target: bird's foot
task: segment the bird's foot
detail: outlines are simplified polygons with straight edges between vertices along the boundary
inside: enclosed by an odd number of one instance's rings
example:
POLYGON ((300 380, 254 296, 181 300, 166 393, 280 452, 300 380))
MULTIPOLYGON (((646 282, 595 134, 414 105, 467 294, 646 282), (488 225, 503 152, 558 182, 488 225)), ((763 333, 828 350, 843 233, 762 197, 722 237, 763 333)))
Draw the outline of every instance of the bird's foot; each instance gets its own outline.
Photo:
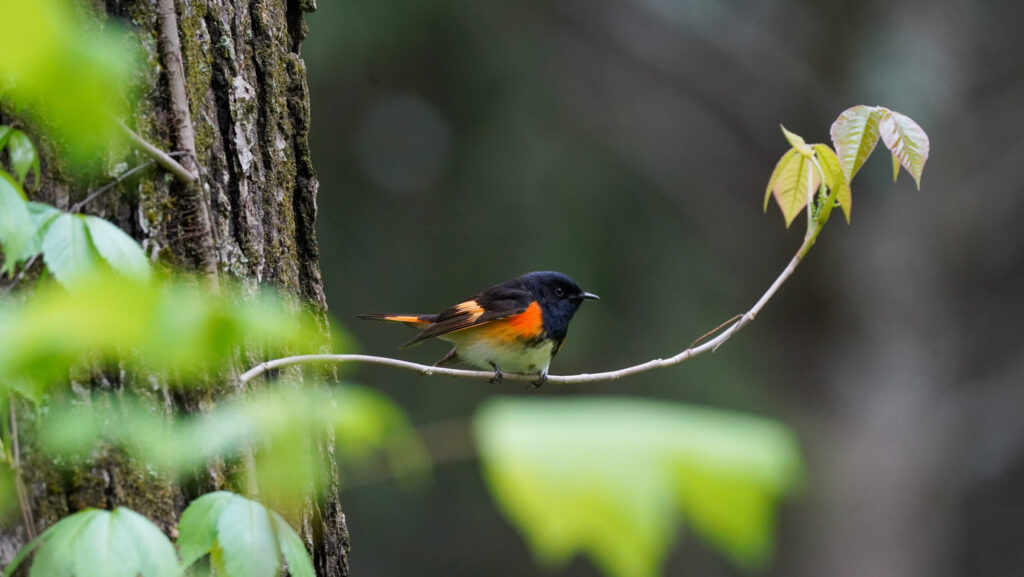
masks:
POLYGON ((494 370, 494 376, 487 381, 492 384, 498 384, 502 383, 504 375, 500 367, 494 362, 490 362, 490 364, 494 370))
POLYGON ((538 378, 530 383, 532 388, 539 388, 548 383, 548 376, 546 372, 541 372, 543 373, 538 373, 538 378))

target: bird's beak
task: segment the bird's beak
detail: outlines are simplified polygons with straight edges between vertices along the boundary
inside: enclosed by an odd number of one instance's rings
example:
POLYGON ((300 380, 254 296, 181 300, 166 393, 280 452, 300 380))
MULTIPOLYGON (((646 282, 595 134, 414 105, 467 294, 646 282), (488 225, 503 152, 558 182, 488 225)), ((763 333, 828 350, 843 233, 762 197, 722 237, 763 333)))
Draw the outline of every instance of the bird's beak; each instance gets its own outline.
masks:
POLYGON ((583 299, 596 300, 600 300, 599 296, 595 294, 587 292, 584 292, 579 296, 583 299))

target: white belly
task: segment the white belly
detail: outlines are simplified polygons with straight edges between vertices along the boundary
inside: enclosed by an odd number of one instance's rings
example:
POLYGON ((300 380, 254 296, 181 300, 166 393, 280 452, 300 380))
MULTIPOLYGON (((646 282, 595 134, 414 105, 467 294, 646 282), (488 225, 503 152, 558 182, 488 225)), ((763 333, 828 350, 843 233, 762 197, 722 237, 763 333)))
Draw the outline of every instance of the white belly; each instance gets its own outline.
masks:
POLYGON ((535 347, 528 346, 514 347, 495 347, 486 339, 460 338, 459 333, 450 333, 439 338, 452 342, 456 347, 459 359, 463 361, 484 369, 493 369, 491 362, 497 365, 505 372, 532 374, 547 374, 551 358, 553 343, 547 342, 535 347))

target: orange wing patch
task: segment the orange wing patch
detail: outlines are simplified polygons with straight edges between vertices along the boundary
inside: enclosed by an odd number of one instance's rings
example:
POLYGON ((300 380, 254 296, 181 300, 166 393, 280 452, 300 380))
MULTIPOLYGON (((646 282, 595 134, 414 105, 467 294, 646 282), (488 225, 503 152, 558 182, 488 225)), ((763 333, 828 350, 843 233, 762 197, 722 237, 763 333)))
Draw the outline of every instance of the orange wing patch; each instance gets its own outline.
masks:
POLYGON ((407 315, 391 315, 380 318, 381 320, 417 324, 429 324, 430 320, 424 320, 417 316, 407 315))
POLYGON ((486 311, 474 300, 466 301, 457 305, 451 309, 452 315, 465 313, 470 315, 469 322, 472 323, 486 311))
POLYGON ((539 336, 543 330, 543 322, 541 309, 537 302, 532 302, 524 312, 502 319, 489 322, 480 326, 480 333, 489 339, 501 342, 516 340, 530 340, 539 336))

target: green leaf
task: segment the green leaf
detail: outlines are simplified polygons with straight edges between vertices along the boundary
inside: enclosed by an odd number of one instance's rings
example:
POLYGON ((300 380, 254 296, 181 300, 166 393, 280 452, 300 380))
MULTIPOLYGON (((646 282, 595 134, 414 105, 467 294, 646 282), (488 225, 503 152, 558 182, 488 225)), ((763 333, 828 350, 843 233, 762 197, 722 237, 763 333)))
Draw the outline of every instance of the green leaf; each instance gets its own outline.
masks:
POLYGON ((45 542, 47 542, 54 533, 60 531, 66 531, 66 535, 74 532, 70 530, 72 525, 78 525, 83 524, 88 521, 89 516, 94 510, 87 510, 72 515, 51 526, 33 540, 24 546, 6 568, 4 572, 4 577, 9 577, 14 574, 23 561, 36 550, 45 542))
MULTIPOLYGON (((97 517, 102 511, 93 509, 88 509, 64 518, 50 528, 39 537, 39 545, 36 551, 29 573, 30 577, 56 577, 72 574, 74 561, 73 550, 75 540, 81 530, 97 517)), ((9 566, 8 571, 13 572, 9 566)))
POLYGON ((290 577, 316 577, 315 572, 309 557, 308 551, 302 540, 286 520, 274 511, 270 511, 271 517, 280 546, 281 552, 285 559, 290 577))
POLYGON ((809 157, 813 155, 814 153, 811 147, 807 145, 804 139, 800 136, 787 130, 784 126, 780 124, 780 127, 786 138, 793 148, 802 155, 809 157))
POLYGON ((163 533, 144 517, 126 508, 116 508, 113 512, 101 511, 86 525, 82 528, 72 544, 70 552, 73 559, 73 577, 171 577, 181 573, 174 547, 163 533))
POLYGON ((898 173, 899 165, 903 166, 912 176, 918 189, 920 189, 920 180, 924 165, 928 158, 930 150, 930 142, 928 136, 918 124, 905 115, 889 110, 884 110, 879 123, 879 130, 883 141, 894 157, 894 182, 898 173))
POLYGON ((217 528, 218 542, 222 555, 217 567, 218 573, 228 577, 275 577, 279 575, 282 562, 279 545, 272 529, 268 512, 260 503, 239 497, 230 501, 224 508, 219 516, 217 528))
POLYGON ((204 494, 189 505, 182 514, 178 527, 178 537, 177 542, 183 566, 187 568, 204 555, 208 554, 213 548, 216 542, 217 532, 217 522, 223 509, 238 495, 223 491, 204 494))
POLYGON ((879 138, 879 122, 883 112, 881 108, 859 105, 848 109, 842 113, 831 126, 830 132, 834 148, 837 153, 843 172, 848 183, 853 177, 868 158, 875 147, 879 138))
POLYGON ((0 125, 0 151, 6 146, 8 140, 15 129, 9 126, 5 125, 0 125))
POLYGON ((12 273, 20 255, 23 253, 25 245, 29 242, 32 232, 32 223, 21 187, 6 173, 0 170, 0 243, 4 257, 4 265, 0 273, 12 273))
POLYGON ((19 184, 24 185, 25 178, 30 170, 34 169, 37 187, 40 175, 39 168, 39 161, 36 149, 33 143, 25 133, 19 130, 13 130, 10 135, 7 146, 10 160, 19 184))
POLYGON ((778 422, 721 411, 688 407, 664 402, 595 398, 549 400, 500 399, 487 403, 475 417, 476 438, 486 480, 501 509, 523 535, 535 556, 547 565, 564 565, 576 552, 588 555, 609 577, 651 577, 658 575, 672 538, 676 513, 700 536, 742 567, 761 567, 771 555, 774 528, 774 509, 779 498, 795 489, 801 475, 799 452, 793 433, 778 422))
POLYGON ((817 190, 821 182, 821 178, 811 159, 798 153, 789 156, 773 183, 772 192, 783 214, 787 228, 806 206, 817 190))
POLYGON ((43 259, 48 269, 60 283, 66 287, 71 287, 96 273, 100 268, 100 258, 89 236, 85 218, 81 215, 65 213, 54 218, 44 234, 42 245, 43 259))
POLYGON ((64 213, 49 204, 36 202, 27 202, 28 211, 32 224, 32 232, 30 237, 24 246, 19 260, 25 260, 41 252, 43 239, 47 229, 54 219, 64 213))
POLYGON ((893 180, 895 184, 898 180, 899 171, 901 166, 900 161, 894 153, 892 156, 893 180))
POLYGON ((172 545, 165 535, 147 519, 128 509, 118 507, 113 512, 91 509, 66 517, 45 531, 36 541, 26 546, 22 554, 7 567, 5 577, 14 573, 26 554, 37 546, 29 577, 172 577, 182 574, 172 545))
MULTIPOLYGON (((183 567, 179 565, 174 547, 162 531, 142 515, 123 507, 118 507, 111 514, 111 518, 116 518, 114 524, 114 535, 117 543, 124 544, 134 540, 136 545, 137 563, 133 569, 144 577, 153 576, 171 577, 183 573, 183 567)), ((122 554, 126 551, 122 548, 122 554)))
POLYGON ((116 271, 127 276, 142 280, 146 280, 150 277, 151 271, 150 263, 141 247, 136 241, 110 222, 98 217, 87 215, 85 220, 91 240, 99 254, 116 271))
POLYGON ((772 193, 776 183, 783 170, 788 163, 794 156, 800 154, 797 150, 792 148, 784 154, 777 163, 772 173, 764 195, 763 210, 766 212, 768 208, 772 193))
POLYGON ((831 147, 824 144, 815 144, 813 148, 826 179, 826 186, 831 190, 837 190, 836 199, 842 209, 848 225, 850 221, 852 206, 852 196, 850 184, 846 179, 836 154, 831 147))

